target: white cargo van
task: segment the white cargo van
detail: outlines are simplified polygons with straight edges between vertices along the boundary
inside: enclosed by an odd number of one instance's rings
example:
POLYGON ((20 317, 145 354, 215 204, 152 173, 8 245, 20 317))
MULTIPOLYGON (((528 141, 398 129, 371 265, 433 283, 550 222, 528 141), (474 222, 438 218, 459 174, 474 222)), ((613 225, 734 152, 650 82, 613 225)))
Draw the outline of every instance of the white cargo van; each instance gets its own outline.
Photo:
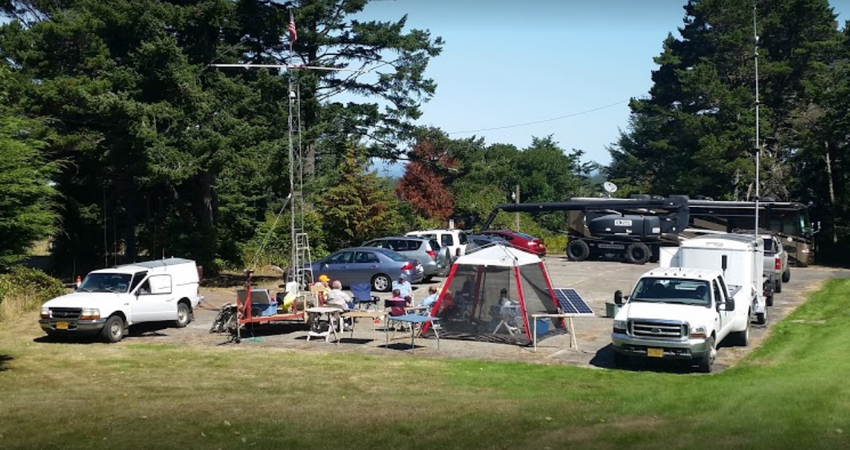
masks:
POLYGON ((194 261, 180 258, 165 259, 119 266, 112 268, 93 271, 87 275, 75 292, 51 300, 42 305, 40 325, 49 336, 100 334, 110 342, 121 341, 129 326, 146 322, 173 321, 175 327, 182 328, 193 320, 193 311, 203 299, 199 294, 199 271, 194 261))

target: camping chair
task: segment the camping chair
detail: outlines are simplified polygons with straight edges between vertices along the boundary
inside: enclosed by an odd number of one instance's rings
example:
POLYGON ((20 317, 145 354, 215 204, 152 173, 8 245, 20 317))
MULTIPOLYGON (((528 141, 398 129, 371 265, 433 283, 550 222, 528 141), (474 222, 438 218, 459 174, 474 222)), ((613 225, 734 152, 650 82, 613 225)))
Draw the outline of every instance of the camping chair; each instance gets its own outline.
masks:
POLYGON ((350 287, 353 297, 354 309, 358 309, 362 307, 368 310, 377 308, 377 304, 380 298, 371 294, 371 287, 369 283, 353 283, 350 287))
POLYGON ((406 301, 401 300, 388 299, 384 301, 384 306, 387 311, 387 322, 385 326, 388 327, 389 325, 390 317, 404 315, 404 309, 407 305, 406 301))
POLYGON ((520 314, 519 304, 509 303, 511 304, 506 304, 499 307, 499 315, 501 320, 492 333, 497 334, 500 328, 504 326, 508 333, 512 336, 519 331, 519 327, 516 325, 516 321, 520 314))

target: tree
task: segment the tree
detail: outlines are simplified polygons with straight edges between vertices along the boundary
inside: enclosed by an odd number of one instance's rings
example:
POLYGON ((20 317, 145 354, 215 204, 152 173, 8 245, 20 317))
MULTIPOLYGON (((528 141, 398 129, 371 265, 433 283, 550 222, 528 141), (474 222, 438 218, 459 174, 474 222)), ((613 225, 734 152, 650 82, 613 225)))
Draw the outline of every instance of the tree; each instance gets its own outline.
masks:
POLYGON ((451 172, 457 170, 458 162, 450 154, 450 148, 451 142, 445 134, 436 130, 428 130, 410 153, 410 162, 406 165, 404 174, 396 186, 396 194, 403 201, 410 203, 413 207, 415 212, 425 218, 439 223, 450 217, 454 211, 454 197, 448 189, 446 180, 451 177, 451 172))
POLYGON ((382 184, 376 174, 366 172, 367 150, 351 142, 346 148, 341 166, 335 183, 323 193, 317 204, 317 208, 324 221, 326 243, 329 249, 336 249, 360 244, 366 240, 388 234, 400 233, 404 218, 398 216, 399 205, 388 186, 382 184))
POLYGON ((350 16, 363 12, 366 0, 305 0, 294 5, 298 36, 293 57, 287 53, 284 37, 289 12, 262 0, 136 0, 8 0, 0 4, 11 22, 0 27, 0 57, 13 63, 20 77, 38 82, 22 84, 22 109, 35 116, 46 117, 57 134, 47 153, 68 163, 55 178, 66 204, 62 209, 63 232, 57 240, 56 262, 91 268, 104 256, 108 263, 175 253, 196 259, 210 269, 241 261, 241 253, 270 209, 289 194, 286 132, 289 77, 298 77, 307 150, 316 149, 331 163, 341 160, 339 142, 365 138, 384 154, 398 155, 396 143, 407 138, 422 102, 432 96, 435 84, 423 76, 429 58, 438 54, 443 41, 422 30, 405 30, 405 18, 393 22, 357 21, 350 16), (327 66, 362 65, 371 72, 254 71, 214 69, 210 63, 304 63, 327 66), (370 102, 329 103, 341 92, 370 102))
POLYGON ((34 243, 50 236, 55 230, 57 216, 54 203, 56 192, 51 183, 56 171, 56 164, 47 163, 43 150, 46 146, 47 130, 39 121, 24 117, 12 106, 16 100, 12 93, 18 86, 11 73, 4 64, 0 69, 0 271, 8 270, 11 265, 25 257, 34 243))
MULTIPOLYGON (((701 194, 719 198, 747 198, 754 194, 754 153, 755 149, 754 80, 752 29, 752 4, 730 0, 690 0, 685 7, 686 15, 680 39, 670 36, 664 41, 662 54, 654 59, 659 66, 652 76, 654 83, 647 99, 632 99, 630 127, 610 150, 612 161, 609 170, 612 179, 623 186, 625 192, 638 191, 661 194, 701 194)), ((823 50, 836 41, 835 17, 826 0, 757 1, 760 28, 759 77, 761 90, 762 182, 760 193, 787 199, 790 162, 796 150, 791 123, 795 111, 805 104, 803 80, 816 75, 829 61, 829 52, 823 50)))

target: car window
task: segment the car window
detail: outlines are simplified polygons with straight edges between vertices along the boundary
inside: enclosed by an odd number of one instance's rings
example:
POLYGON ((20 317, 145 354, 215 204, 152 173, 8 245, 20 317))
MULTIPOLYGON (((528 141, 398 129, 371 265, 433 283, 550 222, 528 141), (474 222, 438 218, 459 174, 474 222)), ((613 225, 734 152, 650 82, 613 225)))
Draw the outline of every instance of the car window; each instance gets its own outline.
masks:
POLYGON ((418 250, 421 245, 423 241, 419 240, 405 240, 404 243, 404 249, 407 251, 413 251, 418 250))
POLYGON ((384 255, 394 261, 400 262, 408 260, 406 257, 394 251, 389 250, 385 249, 376 249, 376 252, 384 255))
POLYGON ((445 246, 450 246, 454 245, 453 242, 453 236, 450 234, 445 234, 441 236, 441 244, 445 246))
POLYGON ((342 264, 351 263, 353 258, 353 252, 349 251, 343 251, 332 255, 327 259, 326 263, 331 264, 342 264))
POLYGON ((379 261, 378 257, 374 253, 366 251, 357 251, 355 254, 355 263, 378 263, 379 261))
POLYGON ((382 241, 376 240, 372 240, 374 241, 369 241, 363 244, 362 246, 365 247, 382 247, 382 241))
POLYGON ((468 240, 467 235, 463 232, 459 232, 458 234, 459 240, 461 245, 467 244, 468 240))
POLYGON ((132 292, 141 282, 145 277, 147 274, 146 270, 142 272, 138 272, 134 274, 129 290, 132 292))
POLYGON ((725 298, 722 294, 718 284, 718 283, 717 279, 712 282, 714 293, 715 301, 719 303, 719 302, 723 302, 725 298))
POLYGON ((764 249, 765 253, 774 253, 775 249, 774 248, 774 242, 773 238, 765 238, 763 239, 764 245, 764 249))
POLYGON ((527 240, 531 240, 535 239, 534 237, 520 232, 514 232, 515 235, 527 240))
POLYGON ((441 247, 438 242, 434 239, 430 239, 428 242, 431 248, 431 250, 435 251, 439 251, 441 247))

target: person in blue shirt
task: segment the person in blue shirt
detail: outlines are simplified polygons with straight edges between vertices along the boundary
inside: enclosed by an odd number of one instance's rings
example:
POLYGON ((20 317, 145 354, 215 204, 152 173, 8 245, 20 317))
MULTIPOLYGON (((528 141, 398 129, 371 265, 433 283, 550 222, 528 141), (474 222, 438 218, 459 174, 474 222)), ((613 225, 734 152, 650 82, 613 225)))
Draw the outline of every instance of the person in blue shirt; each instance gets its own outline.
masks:
POLYGON ((429 294, 421 303, 420 306, 429 308, 432 308, 438 297, 437 288, 434 286, 430 286, 428 290, 429 294))
POLYGON ((392 282, 392 291, 398 290, 400 294, 400 297, 404 298, 409 304, 413 304, 413 297, 412 288, 411 284, 407 280, 407 276, 403 272, 396 281, 392 282))

